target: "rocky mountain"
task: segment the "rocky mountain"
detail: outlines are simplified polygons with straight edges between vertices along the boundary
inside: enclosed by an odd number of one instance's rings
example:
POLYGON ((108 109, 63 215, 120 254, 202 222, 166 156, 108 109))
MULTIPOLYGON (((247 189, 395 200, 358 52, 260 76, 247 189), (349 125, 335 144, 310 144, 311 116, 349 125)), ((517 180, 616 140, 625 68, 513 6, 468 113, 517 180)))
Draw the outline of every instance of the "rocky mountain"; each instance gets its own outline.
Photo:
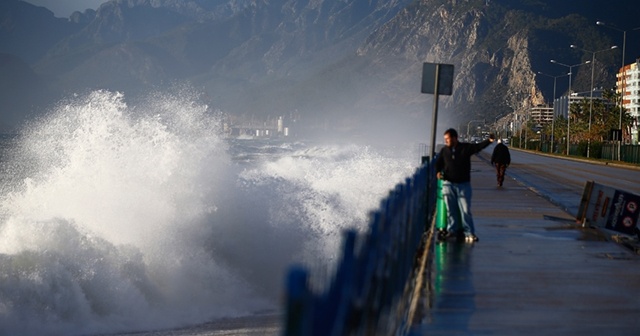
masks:
MULTIPOLYGON (((568 48, 572 43, 597 50, 612 43, 612 35, 595 24, 599 7, 592 3, 587 4, 577 1, 565 1, 561 4, 554 4, 550 1, 453 1, 423 0, 409 6, 383 27, 370 36, 358 51, 358 55, 375 55, 375 59, 398 58, 403 60, 399 71, 404 68, 404 75, 399 76, 403 81, 409 79, 411 73, 419 73, 420 61, 455 64, 454 98, 446 103, 463 119, 492 119, 507 114, 525 103, 540 104, 553 99, 549 78, 535 76, 538 71, 556 75, 568 70, 549 63, 554 58, 570 64, 579 63, 590 55, 568 48)), ((612 52, 607 54, 599 54, 596 66, 595 85, 612 87, 615 83, 615 72, 619 68, 620 52, 612 52)), ((575 91, 589 91, 588 71, 577 72, 574 84, 575 91)), ((558 91, 566 90, 568 86, 562 85, 558 91)), ((622 10, 625 6, 620 2, 618 9, 622 10)))
MULTIPOLYGON (((35 84, 0 93, 1 120, 4 125, 17 125, 20 114, 24 119, 44 110, 45 103, 71 93, 99 88, 122 91, 130 97, 180 82, 187 82, 202 91, 208 103, 231 114, 265 116, 296 112, 311 125, 363 132, 374 125, 385 127, 402 119, 409 125, 426 125, 430 111, 430 96, 419 94, 422 62, 446 63, 455 65, 454 95, 441 99, 446 122, 455 124, 474 119, 492 120, 509 113, 526 102, 542 103, 551 99, 553 80, 536 75, 537 71, 556 75, 568 70, 548 62, 552 58, 571 65, 590 58, 590 54, 569 48, 570 43, 580 45, 589 50, 596 50, 621 41, 621 32, 594 25, 596 20, 606 20, 623 27, 633 22, 639 11, 627 0, 596 1, 585 4, 581 1, 567 0, 559 4, 549 0, 342 0, 114 0, 106 2, 96 11, 75 12, 69 19, 57 19, 47 10, 16 0, 4 0, 0 7, 0 50, 12 64, 27 64, 29 71, 13 71, 13 65, 0 66, 2 80, 10 85, 17 75, 35 84)), ((596 86, 613 86, 621 55, 619 50, 600 54, 594 67, 596 86)), ((573 76, 575 90, 589 90, 591 70, 584 67, 573 76)), ((627 58, 634 50, 630 48, 632 35, 628 33, 627 58)), ((567 89, 559 83, 558 92, 567 89)))

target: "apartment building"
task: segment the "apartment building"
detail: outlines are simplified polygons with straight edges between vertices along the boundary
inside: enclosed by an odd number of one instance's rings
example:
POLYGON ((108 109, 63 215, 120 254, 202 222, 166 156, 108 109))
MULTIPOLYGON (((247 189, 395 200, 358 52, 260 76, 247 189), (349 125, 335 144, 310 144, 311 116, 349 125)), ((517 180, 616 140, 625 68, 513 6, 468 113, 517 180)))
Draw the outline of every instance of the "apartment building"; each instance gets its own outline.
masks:
POLYGON ((538 124, 542 124, 551 123, 554 117, 554 108, 546 105, 536 105, 530 109, 530 117, 534 122, 538 124))
POLYGON ((638 124, 640 117, 640 60, 637 59, 636 62, 626 65, 620 69, 617 75, 616 88, 617 93, 623 95, 623 106, 634 120, 631 126, 631 140, 633 144, 638 144, 638 124))

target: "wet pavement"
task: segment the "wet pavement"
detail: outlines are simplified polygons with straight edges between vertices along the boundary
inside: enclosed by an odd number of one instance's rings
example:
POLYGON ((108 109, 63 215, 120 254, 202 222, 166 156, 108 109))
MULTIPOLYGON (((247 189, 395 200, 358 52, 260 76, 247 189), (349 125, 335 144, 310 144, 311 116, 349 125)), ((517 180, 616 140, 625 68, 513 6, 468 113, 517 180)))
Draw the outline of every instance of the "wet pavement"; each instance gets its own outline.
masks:
POLYGON ((640 335, 640 257, 629 249, 610 241, 593 229, 585 229, 575 224, 574 218, 558 207, 508 176, 503 187, 497 187, 494 170, 488 163, 474 157, 472 177, 473 194, 472 209, 479 242, 467 243, 448 242, 435 244, 432 257, 429 289, 425 290, 424 313, 416 334, 426 335, 640 335))

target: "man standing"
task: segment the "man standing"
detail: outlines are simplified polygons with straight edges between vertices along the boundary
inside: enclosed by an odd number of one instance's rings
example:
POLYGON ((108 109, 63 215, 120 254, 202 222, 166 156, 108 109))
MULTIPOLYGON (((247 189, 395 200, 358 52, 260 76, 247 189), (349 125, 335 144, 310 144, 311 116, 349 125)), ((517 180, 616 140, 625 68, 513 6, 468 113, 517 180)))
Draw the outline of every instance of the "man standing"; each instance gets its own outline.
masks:
POLYGON ((511 161, 509 150, 507 146, 503 144, 499 138, 498 142, 493 151, 491 159, 491 164, 495 166, 496 170, 498 187, 501 187, 503 185, 505 172, 511 161))
POLYGON ((488 139, 476 144, 459 142, 457 131, 451 128, 444 132, 444 145, 437 157, 435 165, 438 179, 444 179, 442 191, 444 200, 448 210, 447 227, 445 235, 461 237, 463 234, 466 242, 474 242, 479 240, 475 233, 475 229, 470 208, 471 204, 472 190, 470 182, 471 162, 470 163, 471 156, 479 152, 494 141, 494 136, 490 135, 488 139))

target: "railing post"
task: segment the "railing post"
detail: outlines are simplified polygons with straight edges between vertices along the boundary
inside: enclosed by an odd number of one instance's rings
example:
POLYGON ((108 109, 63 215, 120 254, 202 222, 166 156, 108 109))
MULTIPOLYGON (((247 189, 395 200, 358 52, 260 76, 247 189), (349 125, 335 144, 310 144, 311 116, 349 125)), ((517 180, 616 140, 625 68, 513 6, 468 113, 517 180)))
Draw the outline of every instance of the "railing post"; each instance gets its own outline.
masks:
POLYGON ((330 324, 322 327, 327 328, 326 335, 342 335, 349 332, 349 327, 347 323, 352 312, 353 300, 354 296, 353 285, 355 268, 355 244, 357 235, 355 230, 349 230, 344 233, 343 255, 335 281, 336 291, 333 305, 330 312, 335 314, 330 324))
POLYGON ((311 296, 308 287, 308 273, 303 267, 295 266, 290 269, 287 279, 286 315, 285 330, 284 336, 303 336, 310 335, 312 330, 312 314, 310 302, 311 296))
MULTIPOLYGON (((434 200, 431 199, 434 194, 431 189, 431 181, 429 177, 429 173, 432 169, 432 162, 429 156, 422 156, 422 165, 426 167, 427 175, 424 181, 425 187, 426 192, 424 196, 424 201, 423 208, 429 209, 434 200)), ((424 231, 429 230, 430 226, 428 215, 423 224, 424 231)))

